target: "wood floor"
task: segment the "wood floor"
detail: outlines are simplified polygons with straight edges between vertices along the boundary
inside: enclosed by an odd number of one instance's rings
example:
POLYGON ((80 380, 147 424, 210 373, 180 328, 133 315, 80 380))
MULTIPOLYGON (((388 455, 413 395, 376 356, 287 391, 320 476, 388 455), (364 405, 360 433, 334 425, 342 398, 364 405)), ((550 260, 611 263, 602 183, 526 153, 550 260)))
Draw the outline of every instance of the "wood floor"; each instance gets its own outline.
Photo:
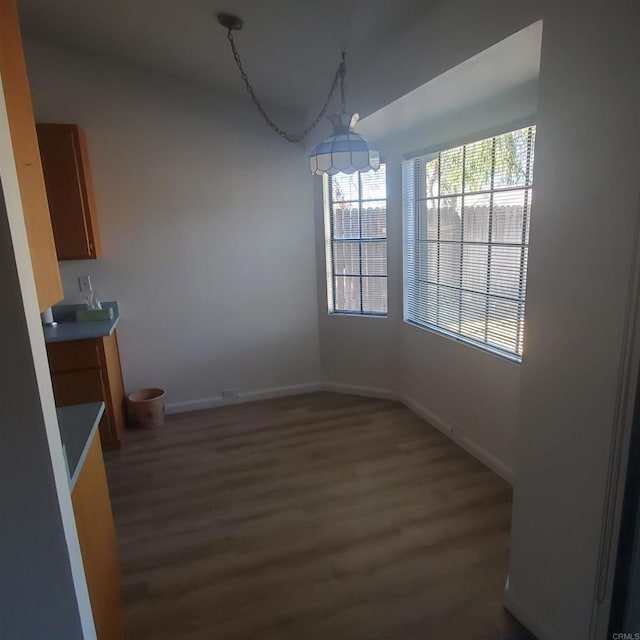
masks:
POLYGON ((397 402, 326 393, 319 393, 167 417, 165 425, 155 431, 130 433, 123 451, 107 455, 107 469, 125 579, 126 640, 233 640, 237 639, 346 640, 497 640, 520 628, 500 607, 507 569, 511 494, 509 485, 397 402))

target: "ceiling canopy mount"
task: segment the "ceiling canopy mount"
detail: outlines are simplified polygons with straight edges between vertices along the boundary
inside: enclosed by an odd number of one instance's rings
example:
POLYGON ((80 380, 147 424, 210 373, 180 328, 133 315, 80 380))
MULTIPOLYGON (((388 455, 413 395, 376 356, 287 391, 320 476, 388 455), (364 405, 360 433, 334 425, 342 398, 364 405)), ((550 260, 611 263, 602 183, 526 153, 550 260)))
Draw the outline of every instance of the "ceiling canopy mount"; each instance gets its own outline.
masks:
POLYGON ((378 152, 371 149, 364 139, 352 130, 358 119, 357 114, 347 113, 345 84, 346 72, 346 53, 343 51, 325 102, 312 122, 300 133, 289 133, 277 125, 266 112, 255 92, 244 69, 234 38, 233 31, 240 31, 244 25, 243 20, 234 14, 217 13, 218 23, 227 30, 227 36, 233 56, 245 87, 254 105, 266 123, 272 130, 290 143, 298 143, 304 140, 319 123, 325 115, 336 91, 340 88, 341 106, 341 113, 329 117, 334 128, 333 135, 315 147, 310 157, 310 168, 312 173, 317 174, 351 173, 358 171, 377 170, 380 164, 378 152))
POLYGON ((217 14, 217 19, 220 25, 228 30, 233 31, 240 31, 243 27, 243 20, 237 16, 229 13, 222 12, 217 14))

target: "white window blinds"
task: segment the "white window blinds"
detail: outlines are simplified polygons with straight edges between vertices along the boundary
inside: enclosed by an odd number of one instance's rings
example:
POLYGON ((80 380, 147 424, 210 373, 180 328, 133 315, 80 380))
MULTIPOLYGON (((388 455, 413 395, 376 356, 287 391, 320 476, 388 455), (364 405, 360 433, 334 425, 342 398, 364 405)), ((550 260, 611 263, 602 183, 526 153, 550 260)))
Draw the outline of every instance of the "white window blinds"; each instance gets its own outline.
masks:
POLYGON ((532 197, 535 127, 531 126, 430 155, 406 161, 403 168, 405 231, 405 319, 410 322, 517 360, 522 357, 529 226, 532 197))
POLYGON ((328 306, 330 312, 365 315, 387 315, 387 228, 386 205, 386 166, 382 163, 378 170, 351 174, 338 174, 328 177, 325 186, 325 212, 328 306))

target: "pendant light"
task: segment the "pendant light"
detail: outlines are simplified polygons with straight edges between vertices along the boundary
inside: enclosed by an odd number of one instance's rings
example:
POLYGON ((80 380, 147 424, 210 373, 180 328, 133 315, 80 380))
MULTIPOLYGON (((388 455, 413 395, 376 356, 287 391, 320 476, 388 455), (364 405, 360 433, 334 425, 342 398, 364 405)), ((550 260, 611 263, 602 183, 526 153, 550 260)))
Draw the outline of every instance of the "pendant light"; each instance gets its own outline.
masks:
POLYGON ((310 165, 311 173, 317 175, 325 174, 333 175, 340 172, 349 173, 360 171, 376 170, 380 167, 379 153, 371 149, 365 140, 353 130, 359 119, 359 115, 348 113, 346 107, 345 79, 346 75, 346 54, 342 51, 342 58, 335 75, 326 100, 316 117, 308 127, 298 134, 290 134, 282 129, 269 117, 256 95, 244 69, 234 39, 233 32, 242 30, 243 22, 238 16, 221 12, 217 17, 220 24, 227 29, 227 36, 233 55, 246 89, 258 111, 270 128, 290 143, 300 143, 318 124, 324 116, 337 89, 340 84, 342 113, 329 116, 333 129, 333 134, 315 147, 310 155, 310 165))
POLYGON ((359 134, 355 133, 353 129, 359 118, 359 114, 350 114, 344 111, 341 115, 335 114, 328 117, 334 128, 333 134, 314 148, 310 157, 310 167, 313 174, 320 175, 324 173, 331 175, 338 173, 352 173, 359 171, 377 170, 380 165, 379 155, 378 151, 370 149, 367 143, 359 134))

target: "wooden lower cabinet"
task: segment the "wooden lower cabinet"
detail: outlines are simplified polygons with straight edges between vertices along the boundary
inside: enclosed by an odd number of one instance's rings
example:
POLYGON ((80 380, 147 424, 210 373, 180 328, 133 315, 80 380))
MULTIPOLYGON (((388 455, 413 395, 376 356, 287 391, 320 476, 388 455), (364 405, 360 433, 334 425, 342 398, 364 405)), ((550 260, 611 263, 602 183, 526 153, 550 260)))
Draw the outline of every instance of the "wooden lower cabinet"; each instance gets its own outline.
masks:
POLYGON ((63 406, 100 401, 105 402, 105 411, 99 426, 100 438, 104 450, 118 449, 122 447, 125 422, 124 391, 117 341, 115 330, 112 335, 100 338, 63 342, 49 343, 47 349, 56 406, 63 406))
POLYGON ((98 640, 123 640, 124 618, 122 592, 122 577, 115 530, 102 454, 98 437, 94 437, 72 493, 72 501, 80 547, 97 636, 98 640))

